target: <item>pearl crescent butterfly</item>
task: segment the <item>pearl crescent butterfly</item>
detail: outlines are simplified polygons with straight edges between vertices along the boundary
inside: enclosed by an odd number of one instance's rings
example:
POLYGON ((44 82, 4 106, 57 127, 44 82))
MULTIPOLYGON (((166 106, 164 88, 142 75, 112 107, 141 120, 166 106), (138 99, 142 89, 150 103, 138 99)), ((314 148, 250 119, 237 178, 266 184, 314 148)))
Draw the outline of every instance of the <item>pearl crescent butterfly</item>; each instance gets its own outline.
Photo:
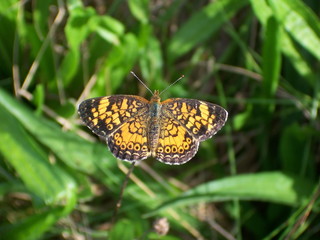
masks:
POLYGON ((161 102, 159 93, 156 89, 153 94, 150 101, 138 96, 130 95, 117 95, 87 99, 80 104, 78 112, 83 122, 97 135, 105 139, 110 150, 116 158, 132 162, 143 160, 151 156, 164 163, 178 165, 185 163, 194 157, 198 150, 199 143, 215 135, 224 125, 227 119, 228 113, 225 109, 220 106, 207 102, 193 99, 177 98, 171 98, 161 102))

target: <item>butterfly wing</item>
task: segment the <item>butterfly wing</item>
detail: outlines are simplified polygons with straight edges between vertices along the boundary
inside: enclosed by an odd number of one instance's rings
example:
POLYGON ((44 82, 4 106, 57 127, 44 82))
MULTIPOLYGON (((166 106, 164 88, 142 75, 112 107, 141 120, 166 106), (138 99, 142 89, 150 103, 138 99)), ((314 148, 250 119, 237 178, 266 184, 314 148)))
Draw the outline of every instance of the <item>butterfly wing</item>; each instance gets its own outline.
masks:
POLYGON ((123 124, 136 116, 148 111, 149 107, 149 102, 145 99, 141 97, 129 95, 112 95, 114 96, 100 97, 96 98, 88 99, 82 102, 79 106, 78 113, 83 122, 97 135, 103 137, 107 137, 117 129, 123 124))
POLYGON ((106 141, 109 148, 113 155, 117 158, 122 160, 131 161, 137 161, 145 159, 150 155, 150 150, 148 145, 147 132, 147 123, 145 114, 141 114, 130 119, 122 125, 114 132, 108 137, 106 141))
POLYGON ((163 115, 160 120, 160 132, 158 142, 155 155, 156 159, 164 163, 168 164, 179 165, 184 163, 190 160, 196 153, 198 149, 199 143, 187 130, 180 122, 175 119, 165 115, 163 115))
POLYGON ((202 141, 212 137, 215 134, 223 127, 228 117, 228 113, 225 109, 218 105, 203 101, 191 99, 175 98, 164 101, 162 107, 164 114, 169 116, 177 120, 182 126, 186 128, 188 132, 192 134, 197 140, 202 141))
POLYGON ((81 118, 86 125, 97 135, 105 138, 108 146, 110 150, 116 158, 130 161, 141 160, 147 158, 150 152, 148 147, 146 134, 147 132, 146 117, 149 110, 149 102, 145 99, 141 97, 128 95, 114 95, 114 96, 94 98, 83 101, 80 105, 78 111, 81 118))
POLYGON ((199 142, 203 141, 213 136, 216 132, 220 130, 227 120, 228 112, 223 108, 214 104, 202 101, 190 99, 173 98, 167 100, 162 103, 161 113, 160 130, 158 145, 156 152, 156 158, 161 161, 168 164, 182 164, 190 160, 195 155, 198 150, 199 142))

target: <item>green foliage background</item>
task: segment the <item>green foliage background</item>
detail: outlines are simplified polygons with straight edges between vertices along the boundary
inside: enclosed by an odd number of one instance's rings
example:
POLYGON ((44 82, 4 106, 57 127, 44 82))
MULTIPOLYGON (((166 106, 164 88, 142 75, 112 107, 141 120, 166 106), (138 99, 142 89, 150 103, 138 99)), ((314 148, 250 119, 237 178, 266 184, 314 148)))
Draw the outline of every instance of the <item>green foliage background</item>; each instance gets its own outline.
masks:
POLYGON ((240 239, 320 239, 319 215, 320 125, 319 117, 320 89, 320 23, 319 18, 320 2, 316 0, 241 0, 191 1, 151 1, 145 0, 115 1, 81 0, 34 1, 0 0, 0 179, 0 230, 2 239, 240 239), (129 164, 116 160, 104 144, 82 125, 77 114, 77 105, 86 98, 115 94, 134 94, 149 98, 150 94, 130 73, 131 69, 141 77, 151 89, 163 89, 184 73, 185 78, 168 90, 162 97, 188 97, 214 102, 225 107, 229 113, 227 124, 217 135, 201 144, 198 154, 189 162, 180 166, 168 166, 149 158, 135 168, 124 194, 122 206, 113 224, 112 217, 129 164), (153 221, 165 216, 171 225, 168 235, 161 236, 153 231, 153 221))

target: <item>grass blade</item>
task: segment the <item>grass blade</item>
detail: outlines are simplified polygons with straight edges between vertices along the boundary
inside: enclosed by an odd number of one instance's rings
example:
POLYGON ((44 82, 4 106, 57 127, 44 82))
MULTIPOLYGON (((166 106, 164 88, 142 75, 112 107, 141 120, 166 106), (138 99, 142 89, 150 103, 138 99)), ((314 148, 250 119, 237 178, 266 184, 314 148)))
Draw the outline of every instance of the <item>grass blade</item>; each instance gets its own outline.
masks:
POLYGON ((302 179, 296 176, 286 174, 279 172, 264 172, 266 173, 246 174, 228 177, 214 181, 209 182, 196 187, 186 192, 180 197, 165 203, 158 208, 153 212, 150 215, 167 208, 194 204, 202 202, 229 201, 235 199, 255 201, 265 201, 284 204, 286 205, 295 206, 301 204, 308 199, 316 185, 306 179, 302 179))

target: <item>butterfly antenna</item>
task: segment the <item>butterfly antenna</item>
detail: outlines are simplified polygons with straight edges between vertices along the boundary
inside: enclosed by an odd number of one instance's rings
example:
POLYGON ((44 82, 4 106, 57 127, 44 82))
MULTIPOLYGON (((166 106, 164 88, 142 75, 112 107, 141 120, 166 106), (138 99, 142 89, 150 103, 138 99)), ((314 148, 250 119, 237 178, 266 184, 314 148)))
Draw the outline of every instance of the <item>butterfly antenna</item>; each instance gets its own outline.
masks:
POLYGON ((171 84, 164 89, 164 90, 160 92, 159 96, 164 92, 168 90, 171 86, 175 84, 183 78, 184 78, 184 75, 183 75, 180 77, 171 84))
POLYGON ((153 94, 153 92, 149 89, 151 88, 148 88, 146 84, 132 71, 129 72, 135 77, 135 78, 139 80, 139 81, 147 90, 151 92, 152 96, 153 94))

